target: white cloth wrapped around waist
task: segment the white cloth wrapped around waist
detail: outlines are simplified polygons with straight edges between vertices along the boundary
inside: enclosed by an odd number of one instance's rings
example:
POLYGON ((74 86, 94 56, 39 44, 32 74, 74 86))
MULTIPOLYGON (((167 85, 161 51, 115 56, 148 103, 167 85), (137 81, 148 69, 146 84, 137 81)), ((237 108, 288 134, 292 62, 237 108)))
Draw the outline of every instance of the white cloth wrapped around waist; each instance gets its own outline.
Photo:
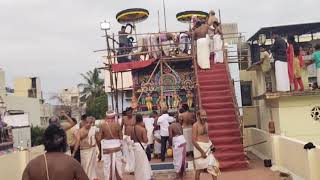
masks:
POLYGON ((173 137, 172 142, 173 142, 173 146, 176 146, 177 147, 181 145, 186 143, 186 140, 184 136, 182 135, 177 136, 173 137))
POLYGON ((109 149, 121 147, 122 141, 119 139, 112 139, 108 140, 105 139, 101 140, 101 148, 104 149, 109 149))

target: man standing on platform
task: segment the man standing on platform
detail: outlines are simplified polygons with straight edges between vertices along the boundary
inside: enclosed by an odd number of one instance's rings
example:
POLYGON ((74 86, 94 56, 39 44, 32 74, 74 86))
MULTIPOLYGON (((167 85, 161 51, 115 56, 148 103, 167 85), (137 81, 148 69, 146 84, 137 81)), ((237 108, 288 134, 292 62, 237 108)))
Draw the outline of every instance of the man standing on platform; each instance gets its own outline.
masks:
POLYGON ((195 180, 200 180, 200 173, 204 171, 212 175, 213 180, 217 180, 217 176, 221 174, 219 169, 219 165, 217 160, 215 158, 212 151, 213 147, 213 145, 210 140, 208 134, 207 115, 205 111, 201 109, 198 115, 199 117, 197 121, 193 126, 192 133, 192 139, 194 147, 194 163, 196 171, 195 180))
POLYGON ((275 67, 276 85, 276 90, 279 92, 286 92, 290 91, 290 86, 288 70, 287 53, 287 44, 284 39, 283 39, 277 34, 273 33, 272 36, 273 40, 274 38, 274 43, 271 49, 274 59, 275 63, 275 67))
POLYGON ((184 111, 180 114, 179 115, 179 121, 181 125, 182 123, 183 130, 183 134, 187 143, 187 153, 192 153, 193 149, 192 138, 192 126, 195 121, 194 115, 191 111, 190 113, 189 106, 187 104, 183 104, 182 107, 182 111, 184 111))
POLYGON ((165 160, 166 150, 167 144, 169 137, 169 132, 168 127, 169 129, 169 123, 173 122, 174 120, 174 118, 170 116, 169 115, 167 109, 163 109, 162 111, 162 115, 158 118, 157 125, 161 126, 160 127, 161 145, 161 152, 160 157, 162 162, 166 161, 165 160))
POLYGON ((122 150, 121 145, 123 137, 121 127, 115 120, 116 114, 114 111, 108 111, 106 114, 106 118, 105 123, 102 123, 100 127, 100 131, 98 137, 98 145, 100 153, 99 154, 99 159, 103 160, 104 167, 103 167, 105 179, 110 180, 121 180, 122 178, 122 169, 123 165, 122 160, 122 150))

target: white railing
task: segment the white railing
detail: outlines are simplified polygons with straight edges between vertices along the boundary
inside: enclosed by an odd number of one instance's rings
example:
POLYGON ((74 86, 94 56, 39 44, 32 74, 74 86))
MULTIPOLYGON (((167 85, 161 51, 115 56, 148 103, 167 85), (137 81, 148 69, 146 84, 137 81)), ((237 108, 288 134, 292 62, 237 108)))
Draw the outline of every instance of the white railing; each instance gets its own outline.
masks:
POLYGON ((259 157, 263 159, 272 159, 273 165, 272 170, 278 170, 288 172, 296 179, 313 180, 320 180, 320 148, 316 148, 309 150, 304 149, 305 142, 283 136, 270 134, 267 132, 259 129, 253 128, 248 128, 245 132, 245 145, 248 146, 255 144, 258 144, 250 147, 247 150, 255 154, 259 157), (266 141, 265 143, 259 144, 258 143, 262 142, 266 141))

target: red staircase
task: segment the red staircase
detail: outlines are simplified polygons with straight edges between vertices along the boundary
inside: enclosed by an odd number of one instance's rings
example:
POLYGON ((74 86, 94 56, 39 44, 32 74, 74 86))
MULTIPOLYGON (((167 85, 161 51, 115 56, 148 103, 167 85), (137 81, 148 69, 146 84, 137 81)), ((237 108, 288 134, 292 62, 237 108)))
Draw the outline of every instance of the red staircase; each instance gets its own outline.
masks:
POLYGON ((234 102, 233 91, 233 87, 230 81, 228 69, 225 64, 211 64, 211 70, 202 70, 198 69, 198 78, 202 107, 207 112, 208 118, 208 122, 209 136, 216 148, 215 156, 219 161, 221 170, 236 170, 248 168, 248 162, 245 157, 241 138, 239 122, 237 118, 237 108, 234 102))

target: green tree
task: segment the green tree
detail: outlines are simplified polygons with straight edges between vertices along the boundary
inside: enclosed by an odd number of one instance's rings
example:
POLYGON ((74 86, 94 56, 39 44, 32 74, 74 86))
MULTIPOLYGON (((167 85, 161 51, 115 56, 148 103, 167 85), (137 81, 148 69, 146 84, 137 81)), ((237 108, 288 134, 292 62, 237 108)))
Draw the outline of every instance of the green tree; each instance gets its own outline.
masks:
POLYGON ((80 100, 81 102, 86 104, 86 113, 97 118, 103 118, 107 109, 107 96, 104 90, 104 81, 100 76, 100 70, 96 69, 93 70, 81 75, 85 81, 85 83, 80 83, 78 86, 80 90, 80 100))
POLYGON ((43 137, 45 129, 37 126, 33 127, 32 125, 31 130, 31 143, 32 147, 35 146, 37 146, 43 144, 43 137))

